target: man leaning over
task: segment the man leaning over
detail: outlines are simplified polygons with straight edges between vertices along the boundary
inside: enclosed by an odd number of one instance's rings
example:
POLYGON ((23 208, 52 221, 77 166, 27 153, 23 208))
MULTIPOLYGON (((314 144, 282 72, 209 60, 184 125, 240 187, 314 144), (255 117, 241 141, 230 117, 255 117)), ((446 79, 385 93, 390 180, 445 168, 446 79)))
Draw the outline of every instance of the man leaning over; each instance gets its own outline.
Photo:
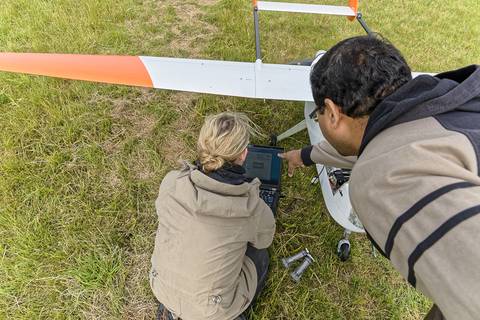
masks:
POLYGON ((410 284, 433 300, 435 304, 426 319, 480 319, 480 251, 478 247, 480 227, 480 179, 479 175, 480 137, 480 67, 475 65, 433 76, 422 75, 412 80, 410 69, 400 52, 388 42, 372 36, 363 36, 344 40, 328 51, 312 68, 311 83, 314 98, 317 108, 312 116, 316 118, 327 141, 280 155, 289 162, 289 175, 298 167, 318 163, 338 167, 353 167, 350 182, 351 202, 371 240, 410 284))

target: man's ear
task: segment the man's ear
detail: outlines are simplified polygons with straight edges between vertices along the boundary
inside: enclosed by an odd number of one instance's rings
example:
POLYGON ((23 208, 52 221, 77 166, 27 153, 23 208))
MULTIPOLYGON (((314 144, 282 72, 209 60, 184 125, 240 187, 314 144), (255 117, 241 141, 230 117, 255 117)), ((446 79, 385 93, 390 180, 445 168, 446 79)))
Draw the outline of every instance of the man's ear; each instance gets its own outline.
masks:
POLYGON ((340 107, 334 103, 331 99, 327 98, 324 101, 325 109, 325 113, 324 113, 327 118, 326 119, 327 121, 333 129, 337 128, 342 117, 342 112, 340 107))

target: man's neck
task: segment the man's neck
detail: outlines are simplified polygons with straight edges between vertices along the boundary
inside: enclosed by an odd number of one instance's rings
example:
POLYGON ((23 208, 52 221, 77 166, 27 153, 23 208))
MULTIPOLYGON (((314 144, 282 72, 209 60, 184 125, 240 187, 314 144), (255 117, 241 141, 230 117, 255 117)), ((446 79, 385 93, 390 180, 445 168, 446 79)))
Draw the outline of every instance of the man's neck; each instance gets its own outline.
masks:
POLYGON ((368 122, 369 118, 369 116, 363 116, 365 117, 357 118, 354 120, 354 124, 352 127, 352 152, 354 155, 358 155, 359 151, 368 122))

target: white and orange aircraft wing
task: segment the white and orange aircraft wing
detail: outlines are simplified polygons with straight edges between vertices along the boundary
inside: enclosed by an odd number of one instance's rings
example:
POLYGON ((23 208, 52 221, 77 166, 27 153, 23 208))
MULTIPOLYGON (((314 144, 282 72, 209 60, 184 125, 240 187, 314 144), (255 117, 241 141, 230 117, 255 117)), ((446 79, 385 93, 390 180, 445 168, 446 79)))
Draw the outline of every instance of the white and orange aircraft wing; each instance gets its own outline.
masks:
POLYGON ((305 66, 222 61, 168 58, 154 57, 80 55, 66 54, 0 53, 0 71, 5 71, 80 80, 145 87, 251 98, 287 100, 300 101, 313 101, 309 83, 309 67, 305 66))

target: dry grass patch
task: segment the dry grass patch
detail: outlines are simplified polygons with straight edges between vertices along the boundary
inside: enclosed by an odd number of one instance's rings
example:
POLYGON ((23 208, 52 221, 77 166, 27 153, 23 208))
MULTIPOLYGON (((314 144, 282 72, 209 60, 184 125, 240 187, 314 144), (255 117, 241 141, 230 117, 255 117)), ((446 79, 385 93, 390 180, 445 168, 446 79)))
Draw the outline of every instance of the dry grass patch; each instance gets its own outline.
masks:
POLYGON ((187 142, 188 136, 196 131, 198 124, 195 119, 198 115, 195 110, 195 102, 200 95, 191 93, 175 93, 169 96, 168 104, 175 106, 178 113, 178 118, 172 124, 168 126, 165 137, 160 146, 160 149, 165 151, 163 155, 168 167, 175 168, 179 166, 179 161, 183 159, 187 160, 193 158, 195 154, 195 149, 190 146, 187 142))
POLYGON ((156 1, 145 1, 143 6, 149 9, 143 12, 143 21, 137 19, 127 21, 127 29, 134 39, 139 47, 143 48, 143 54, 149 55, 153 55, 191 58, 205 56, 205 50, 208 43, 218 31, 217 27, 205 21, 205 9, 217 3, 218 1, 207 0, 193 1, 182 1, 174 0, 156 1))
POLYGON ((197 4, 193 3, 173 1, 166 1, 164 2, 159 2, 159 10, 170 13, 173 18, 169 27, 172 39, 170 43, 170 48, 175 52, 183 53, 191 57, 200 57, 205 49, 206 45, 212 37, 217 32, 217 28, 208 23, 203 20, 204 13, 202 9, 203 5, 212 5, 216 1, 199 1, 197 4))
POLYGON ((125 304, 123 312, 123 319, 151 319, 155 313, 157 306, 156 300, 150 291, 148 283, 148 274, 151 264, 150 265, 151 251, 146 251, 144 252, 131 252, 127 257, 128 262, 126 266, 129 272, 125 288, 126 293, 125 304))

